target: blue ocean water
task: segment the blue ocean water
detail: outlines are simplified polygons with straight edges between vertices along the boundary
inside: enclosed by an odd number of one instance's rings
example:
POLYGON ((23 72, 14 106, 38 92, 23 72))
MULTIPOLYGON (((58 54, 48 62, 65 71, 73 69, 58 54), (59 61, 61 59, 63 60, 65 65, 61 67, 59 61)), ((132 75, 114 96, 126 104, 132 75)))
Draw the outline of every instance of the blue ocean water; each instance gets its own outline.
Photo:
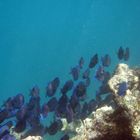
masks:
MULTIPOLYGON (((0 0, 0 91, 1 93, 0 104, 10 96, 13 96, 18 93, 24 93, 27 99, 29 95, 29 89, 36 84, 41 88, 41 96, 45 97, 45 87, 50 80, 57 76, 61 78, 61 84, 63 85, 65 81, 71 77, 69 74, 71 67, 75 66, 82 55, 85 60, 85 69, 92 55, 97 52, 101 56, 106 53, 110 54, 112 59, 111 70, 119 63, 116 53, 119 46, 129 47, 131 56, 128 63, 132 66, 139 65, 140 39, 140 1, 138 0, 73 0, 69 1, 63 0, 43 0, 39 1, 35 0, 26 0, 22 1, 16 0, 13 1, 9 0, 0 0)), ((96 89, 96 83, 93 78, 92 84, 89 90, 89 96, 94 98, 94 92, 96 89)), ((56 137, 52 137, 48 139, 56 140, 56 137)))

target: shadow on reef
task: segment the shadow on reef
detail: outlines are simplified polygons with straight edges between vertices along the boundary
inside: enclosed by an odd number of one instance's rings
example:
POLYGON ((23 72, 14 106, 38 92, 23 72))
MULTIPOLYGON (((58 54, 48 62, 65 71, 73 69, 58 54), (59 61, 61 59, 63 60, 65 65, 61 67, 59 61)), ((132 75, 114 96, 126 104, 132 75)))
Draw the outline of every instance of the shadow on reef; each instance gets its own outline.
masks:
POLYGON ((124 107, 120 106, 111 114, 110 114, 106 120, 108 122, 113 124, 113 125, 109 127, 109 125, 107 128, 103 128, 102 132, 102 136, 97 138, 98 139, 93 139, 96 140, 135 140, 135 139, 132 134, 132 126, 131 128, 132 121, 130 117, 128 116, 130 116, 129 111, 124 107))

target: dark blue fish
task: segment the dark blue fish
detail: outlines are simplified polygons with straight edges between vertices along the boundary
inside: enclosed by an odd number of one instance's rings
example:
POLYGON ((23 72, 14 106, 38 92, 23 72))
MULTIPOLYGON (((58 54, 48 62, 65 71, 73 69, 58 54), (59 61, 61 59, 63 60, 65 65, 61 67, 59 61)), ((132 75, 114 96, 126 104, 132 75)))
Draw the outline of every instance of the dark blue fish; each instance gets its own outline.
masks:
POLYGON ((4 123, 6 124, 0 125, 0 134, 3 130, 7 129, 9 129, 13 126, 13 122, 11 121, 7 121, 9 122, 4 123))
POLYGON ((57 110, 56 111, 58 116, 61 117, 65 117, 66 115, 66 110, 67 112, 66 108, 68 104, 69 99, 68 98, 66 94, 63 94, 60 98, 58 102, 57 110))
POLYGON ((16 140, 16 139, 13 135, 8 134, 4 135, 1 139, 2 140, 16 140))
POLYGON ((52 82, 53 88, 54 86, 54 91, 53 92, 55 93, 60 84, 60 80, 57 76, 52 82))
POLYGON ((68 98, 66 94, 63 94, 59 99, 58 104, 64 106, 68 105, 67 104, 69 99, 68 98))
POLYGON ((8 121, 8 122, 0 126, 0 139, 7 134, 10 133, 10 129, 13 125, 13 122, 12 121, 8 121))
POLYGON ((50 112, 51 112, 55 111, 58 105, 58 101, 57 101, 56 97, 54 97, 50 99, 47 104, 48 107, 50 112))
POLYGON ((7 120, 8 116, 9 112, 5 109, 4 108, 1 112, 0 110, 0 123, 2 123, 6 118, 7 120))
POLYGON ((35 126, 40 124, 40 118, 41 110, 40 103, 40 99, 33 99, 32 102, 33 104, 30 103, 30 105, 28 104, 27 108, 27 112, 26 117, 27 115, 26 119, 28 123, 29 123, 31 127, 35 127, 35 126))
POLYGON ((87 89, 87 88, 84 82, 82 80, 81 83, 80 81, 76 87, 75 86, 74 92, 77 97, 81 98, 85 97, 87 89))
POLYGON ((91 68, 95 67, 99 60, 98 59, 98 54, 96 53, 91 59, 89 64, 89 68, 91 68))
POLYGON ((82 120, 86 118, 87 117, 89 113, 88 112, 88 103, 86 101, 83 105, 81 112, 81 118, 82 120))
POLYGON ((85 79, 89 78, 90 73, 90 69, 88 67, 84 72, 82 76, 83 79, 85 79))
POLYGON ((61 140, 69 140, 69 136, 70 135, 66 134, 59 139, 61 140))
POLYGON ((31 97, 28 104, 27 103, 27 107, 28 111, 30 111, 39 107, 40 105, 40 97, 31 97))
MULTIPOLYGON (((9 118, 14 117, 16 114, 19 108, 20 109, 24 104, 24 96, 21 94, 17 94, 16 96, 11 98, 12 97, 8 98, 8 99, 4 104, 3 106, 8 114, 9 115, 5 117, 9 118)), ((5 115, 3 113, 0 115, 5 115)), ((3 116, 0 117, 3 118, 3 116)))
POLYGON ((123 82, 119 84, 118 91, 118 95, 120 96, 124 96, 126 93, 127 88, 128 90, 128 86, 127 82, 123 82))
POLYGON ((13 97, 9 97, 4 103, 2 106, 3 107, 7 110, 12 110, 13 108, 12 101, 13 103, 13 97))
POLYGON ((51 82, 47 85, 46 90, 46 96, 50 96, 50 97, 54 95, 54 94, 53 90, 54 92, 52 82, 51 82))
POLYGON ((30 127, 36 127, 40 125, 40 111, 39 114, 37 114, 33 112, 32 111, 27 120, 27 121, 30 125, 30 127))
POLYGON ((99 87, 98 94, 100 95, 107 94, 111 92, 111 90, 108 84, 103 84, 99 87))
POLYGON ((15 132, 19 133, 23 132, 26 128, 26 120, 20 120, 19 122, 18 120, 15 126, 14 129, 15 132))
POLYGON ((30 91, 30 96, 37 97, 39 96, 40 90, 38 86, 36 84, 30 91))
POLYGON ((101 58, 102 64, 103 66, 108 67, 111 63, 111 58, 107 53, 105 56, 101 58))
POLYGON ((81 113, 82 107, 80 103, 81 102, 79 102, 76 107, 75 107, 73 111, 74 113, 74 118, 77 119, 81 119, 81 113))
POLYGON ((72 94, 72 95, 69 102, 74 112, 75 112, 75 110, 79 103, 79 101, 78 97, 74 94, 72 94))
POLYGON ((104 84, 108 83, 108 81, 111 77, 111 76, 110 72, 106 71, 104 71, 104 80, 101 82, 104 84))
POLYGON ((84 58, 82 56, 79 61, 79 66, 82 70, 84 63, 84 58))
POLYGON ((24 106, 22 108, 17 111, 16 116, 17 121, 18 120, 22 120, 26 118, 27 108, 28 107, 24 106))
POLYGON ((76 66, 72 68, 70 74, 72 74, 72 76, 74 80, 74 81, 78 80, 79 76, 79 68, 80 67, 76 66))
POLYGON ((66 81, 66 82, 61 90, 61 93, 65 94, 66 93, 72 89, 74 84, 72 80, 70 80, 66 81))
POLYGON ((4 131, 0 136, 0 140, 6 140, 4 139, 8 140, 6 139, 9 138, 9 136, 10 132, 8 131, 4 131), (8 137, 7 138, 7 136, 8 136, 8 137))
POLYGON ((100 65, 97 69, 95 76, 96 79, 100 81, 104 81, 104 77, 105 79, 104 74, 104 68, 101 66, 100 65))
POLYGON ((10 111, 8 111, 8 118, 7 116, 8 119, 16 116, 16 114, 18 110, 19 109, 14 109, 10 111))
POLYGON ((55 94, 58 87, 59 87, 60 81, 58 77, 57 77, 51 81, 46 88, 46 95, 50 97, 54 95, 55 94))
POLYGON ((124 49, 121 47, 120 47, 117 53, 118 59, 121 60, 124 58, 124 49))
POLYGON ((61 129, 63 126, 61 121, 59 120, 60 121, 55 121, 52 123, 51 124, 49 127, 46 127, 46 131, 47 131, 49 135, 55 135, 60 129, 61 131, 61 129))
POLYGON ((32 108, 31 113, 35 116, 39 117, 40 116, 41 108, 40 104, 40 100, 41 99, 37 100, 35 105, 33 109, 32 108))
POLYGON ((14 109, 20 109, 24 104, 24 98, 23 94, 18 94, 13 98, 12 103, 12 105, 14 109))
POLYGON ((54 135, 58 132, 57 123, 53 122, 55 123, 53 123, 48 127, 46 127, 46 130, 49 135, 54 135))
POLYGON ((45 118, 47 117, 50 110, 47 104, 45 102, 42 106, 41 111, 41 113, 44 119, 45 118))
POLYGON ((79 119, 80 119, 81 109, 81 105, 79 101, 79 98, 74 94, 72 94, 72 95, 69 102, 74 114, 74 118, 79 119))
POLYGON ((124 60, 127 61, 128 61, 129 57, 129 50, 128 46, 125 50, 124 56, 124 60))
POLYGON ((91 113, 96 110, 97 106, 97 101, 93 99, 91 99, 88 103, 88 112, 91 113))
POLYGON ((74 113, 70 104, 69 103, 66 107, 66 118, 68 123, 72 122, 74 117, 74 113))

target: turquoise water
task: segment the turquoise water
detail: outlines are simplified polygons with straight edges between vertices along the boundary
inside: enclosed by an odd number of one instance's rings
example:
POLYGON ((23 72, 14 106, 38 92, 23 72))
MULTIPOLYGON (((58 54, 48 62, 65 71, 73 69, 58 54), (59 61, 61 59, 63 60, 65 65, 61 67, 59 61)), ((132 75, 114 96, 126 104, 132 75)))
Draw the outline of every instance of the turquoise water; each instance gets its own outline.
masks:
MULTIPOLYGON (((128 63, 132 66, 139 65, 140 39, 140 0, 72 0, 68 1, 64 0, 44 0, 40 1, 34 0, 26 0, 22 1, 16 0, 13 1, 9 0, 0 0, 0 91, 1 93, 0 104, 8 97, 21 92, 28 98, 29 90, 35 83, 41 88, 41 96, 44 97, 45 93, 45 89, 44 89, 48 82, 56 76, 60 77, 62 84, 71 77, 69 74, 70 68, 76 65, 78 60, 82 55, 85 59, 86 66, 94 53, 98 52, 100 56, 106 53, 110 54, 112 58, 112 70, 119 61, 116 56, 117 48, 121 45, 125 47, 128 46, 131 51, 131 57, 128 63)), ((96 88, 96 84, 93 80, 89 91, 92 91, 92 88, 96 88)), ((56 139, 54 136, 49 139, 56 139)), ((92 92, 91 96, 94 96, 92 92)))

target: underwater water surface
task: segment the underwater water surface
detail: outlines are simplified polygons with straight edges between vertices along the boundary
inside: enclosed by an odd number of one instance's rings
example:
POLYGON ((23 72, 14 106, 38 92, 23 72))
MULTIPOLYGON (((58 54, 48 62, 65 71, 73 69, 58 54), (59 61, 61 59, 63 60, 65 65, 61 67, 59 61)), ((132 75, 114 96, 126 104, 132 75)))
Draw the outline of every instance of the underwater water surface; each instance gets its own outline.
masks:
MULTIPOLYGON (((84 68, 88 66, 89 61, 93 54, 97 53, 101 56, 107 53, 111 55, 111 65, 110 69, 113 70, 117 63, 124 62, 118 60, 116 55, 117 49, 121 46, 130 48, 130 59, 127 63, 131 66, 135 66, 139 65, 140 39, 140 0, 72 0, 68 1, 64 0, 44 0, 40 1, 34 0, 26 0, 22 1, 16 0, 13 1, 7 0, 8 1, 0 0, 0 97, 0 104, 9 97, 13 96, 18 93, 23 93, 28 101, 29 94, 29 90, 36 84, 40 87, 42 102, 46 101, 45 94, 45 88, 49 81, 57 76, 60 77, 61 85, 63 85, 65 81, 71 78, 70 72, 71 68, 77 64, 80 57, 83 56, 85 61, 84 68)), ((97 86, 92 74, 91 81, 91 85, 88 90, 88 98, 95 97, 95 93, 97 86)), ((51 140, 57 140, 56 136, 50 136, 45 136, 51 140)), ((59 98, 59 89, 56 95, 59 98)))

